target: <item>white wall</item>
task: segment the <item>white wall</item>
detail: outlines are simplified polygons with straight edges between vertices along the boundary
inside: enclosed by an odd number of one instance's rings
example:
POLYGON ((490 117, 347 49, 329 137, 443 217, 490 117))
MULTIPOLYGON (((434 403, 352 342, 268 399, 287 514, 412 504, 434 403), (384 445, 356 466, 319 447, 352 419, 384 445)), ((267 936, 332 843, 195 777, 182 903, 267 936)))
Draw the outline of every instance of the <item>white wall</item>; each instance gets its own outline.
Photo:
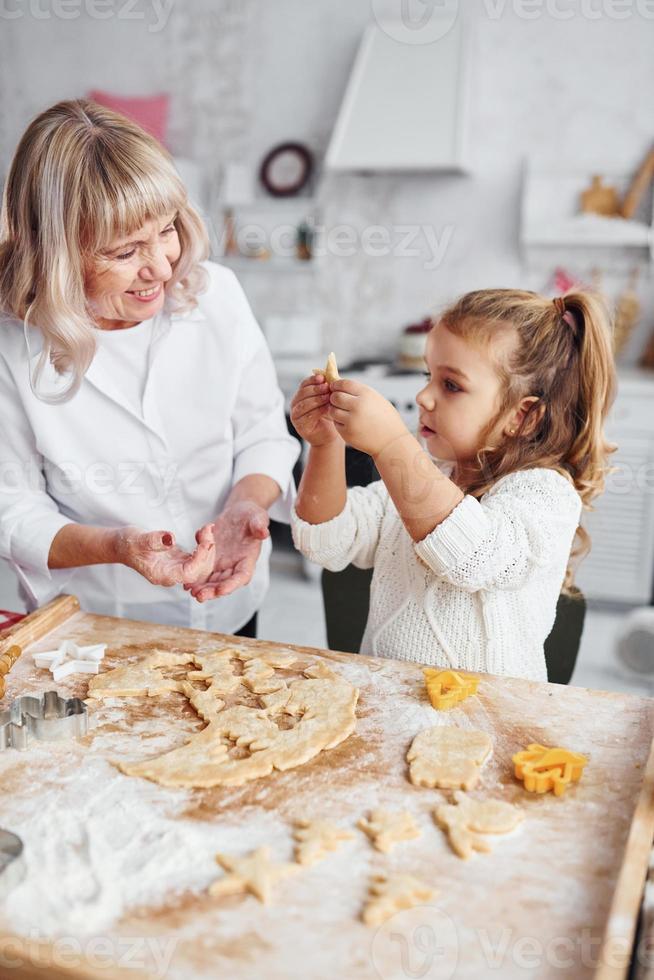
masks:
MULTIPOLYGON (((329 178, 322 190, 326 225, 428 225, 438 240, 449 227, 451 236, 442 262, 435 270, 425 267, 431 253, 424 240, 422 257, 328 256, 313 277, 248 277, 246 284, 258 312, 293 307, 320 309, 325 325, 325 344, 341 355, 391 350, 400 326, 466 289, 489 285, 544 286, 545 272, 528 274, 522 269, 517 245, 521 162, 527 154, 544 165, 599 171, 634 169, 654 135, 654 21, 643 16, 652 4, 588 0, 543 0, 542 6, 515 0, 475 0, 464 7, 475 28, 471 130, 473 171, 470 177, 435 176, 401 179, 389 176, 329 178)), ((173 94, 172 148, 198 159, 214 176, 229 159, 256 162, 273 143, 286 138, 304 139, 320 154, 325 150, 361 32, 382 2, 375 0, 164 0, 165 9, 158 16, 151 0, 138 0, 128 19, 121 15, 125 0, 115 0, 112 17, 102 22, 88 14, 89 0, 68 0, 77 19, 39 18, 30 13, 31 0, 13 0, 5 6, 22 11, 21 18, 0 21, 0 168, 9 161, 13 146, 29 117, 56 99, 77 95, 96 85, 129 95, 169 90, 173 94)), ((654 323, 651 280, 640 280, 648 314, 628 353, 632 360, 654 323)), ((614 294, 625 281, 619 276, 605 280, 614 294)), ((387 0, 391 13, 400 3, 387 0)))

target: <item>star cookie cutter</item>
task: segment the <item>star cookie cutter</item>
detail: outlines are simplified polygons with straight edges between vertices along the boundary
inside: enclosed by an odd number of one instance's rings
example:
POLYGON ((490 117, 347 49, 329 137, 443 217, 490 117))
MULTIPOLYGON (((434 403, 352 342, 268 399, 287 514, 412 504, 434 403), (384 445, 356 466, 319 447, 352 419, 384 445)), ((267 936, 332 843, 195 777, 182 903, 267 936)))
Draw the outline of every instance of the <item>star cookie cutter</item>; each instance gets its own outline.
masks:
POLYGON ((33 654, 33 661, 37 667, 49 669, 56 683, 75 672, 98 674, 100 663, 104 656, 107 644, 103 643, 82 646, 71 640, 63 640, 58 649, 33 654))
POLYGON ((570 783, 579 780, 588 761, 587 757, 563 748, 554 747, 550 748, 535 743, 528 745, 527 749, 514 755, 511 759, 515 765, 515 777, 524 782, 524 788, 529 792, 542 794, 551 791, 558 796, 562 795, 570 783))
POLYGON ((449 670, 440 670, 432 668, 424 668, 423 673, 428 694, 433 707, 439 710, 445 710, 450 709, 470 696, 476 694, 480 678, 474 675, 464 674, 449 670))
POLYGON ((0 828, 0 901, 23 879, 26 870, 23 855, 23 843, 19 836, 0 828))
POLYGON ((20 751, 26 750, 34 737, 39 740, 56 741, 84 735, 88 732, 88 717, 86 704, 80 698, 65 698, 59 695, 57 691, 49 691, 41 695, 25 695, 14 700, 10 707, 0 711, 0 750, 12 747, 20 751))

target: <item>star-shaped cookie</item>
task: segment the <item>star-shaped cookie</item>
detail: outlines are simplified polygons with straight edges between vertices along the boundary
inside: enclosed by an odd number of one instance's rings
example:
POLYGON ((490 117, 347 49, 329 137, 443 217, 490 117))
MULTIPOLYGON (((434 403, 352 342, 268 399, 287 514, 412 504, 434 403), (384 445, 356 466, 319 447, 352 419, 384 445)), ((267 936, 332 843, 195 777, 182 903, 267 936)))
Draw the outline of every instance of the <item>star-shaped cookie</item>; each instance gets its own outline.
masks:
POLYGON ((248 892, 254 895, 263 903, 268 903, 273 888, 278 881, 296 872, 299 867, 295 864, 270 861, 270 849, 264 846, 241 858, 220 854, 216 854, 216 860, 228 873, 213 883, 209 888, 209 894, 216 896, 248 892))

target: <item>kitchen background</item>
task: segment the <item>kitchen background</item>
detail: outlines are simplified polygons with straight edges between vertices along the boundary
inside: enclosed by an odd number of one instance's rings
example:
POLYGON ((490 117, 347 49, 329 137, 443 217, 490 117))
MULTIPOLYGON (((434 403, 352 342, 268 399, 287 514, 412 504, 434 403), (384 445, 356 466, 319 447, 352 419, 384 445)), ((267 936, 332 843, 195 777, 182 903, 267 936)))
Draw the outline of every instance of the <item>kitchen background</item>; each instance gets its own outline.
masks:
MULTIPOLYGON (((286 393, 332 349, 341 362, 375 362, 367 377, 394 398, 406 416, 421 381, 414 374, 392 375, 383 367, 414 351, 422 335, 402 331, 472 287, 519 285, 555 293, 570 279, 601 283, 619 309, 620 387, 609 433, 619 445, 616 473, 589 524, 596 545, 578 578, 589 605, 573 684, 650 693, 654 688, 654 609, 650 606, 654 565, 654 373, 641 366, 654 326, 651 170, 641 169, 643 192, 630 220, 578 211, 614 211, 654 143, 654 3, 644 0, 440 0, 14 0, 0 1, 0 180, 4 177, 19 136, 30 118, 52 102, 97 91, 124 98, 159 127, 211 229, 215 256, 235 268, 268 338, 286 393), (257 179, 261 162, 270 149, 290 140, 309 149, 313 165, 308 182, 293 196, 275 197, 257 179), (597 174, 604 182, 582 198, 597 174)), ((327 644, 319 579, 277 534, 270 595, 260 617, 260 637, 319 646, 327 644)), ((10 569, 0 568, 0 607, 20 609, 10 569)), ((270 170, 274 181, 293 173, 289 157, 270 170)))

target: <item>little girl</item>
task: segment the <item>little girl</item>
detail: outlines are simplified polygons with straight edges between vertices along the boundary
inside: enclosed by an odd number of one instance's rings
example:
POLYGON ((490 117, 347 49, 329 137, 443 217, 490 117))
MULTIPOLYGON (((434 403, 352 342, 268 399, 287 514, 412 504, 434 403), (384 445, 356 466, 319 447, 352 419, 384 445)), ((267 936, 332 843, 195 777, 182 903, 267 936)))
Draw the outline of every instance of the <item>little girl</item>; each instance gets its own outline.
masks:
POLYGON ((550 300, 532 292, 494 289, 468 293, 443 313, 428 335, 426 348, 427 382, 416 398, 420 411, 419 440, 409 432, 393 406, 371 387, 344 379, 328 384, 322 374, 304 380, 293 399, 291 417, 299 434, 311 445, 292 520, 295 545, 309 559, 335 572, 349 565, 373 569, 369 616, 360 652, 430 665, 547 681, 543 644, 552 628, 560 591, 572 586, 571 549, 576 534, 581 545, 574 557, 588 551, 588 535, 579 525, 581 512, 603 489, 610 447, 602 430, 615 388, 610 319, 603 301, 591 293, 578 291, 550 300), (345 488, 345 444, 371 455, 382 480, 367 487, 345 488))

